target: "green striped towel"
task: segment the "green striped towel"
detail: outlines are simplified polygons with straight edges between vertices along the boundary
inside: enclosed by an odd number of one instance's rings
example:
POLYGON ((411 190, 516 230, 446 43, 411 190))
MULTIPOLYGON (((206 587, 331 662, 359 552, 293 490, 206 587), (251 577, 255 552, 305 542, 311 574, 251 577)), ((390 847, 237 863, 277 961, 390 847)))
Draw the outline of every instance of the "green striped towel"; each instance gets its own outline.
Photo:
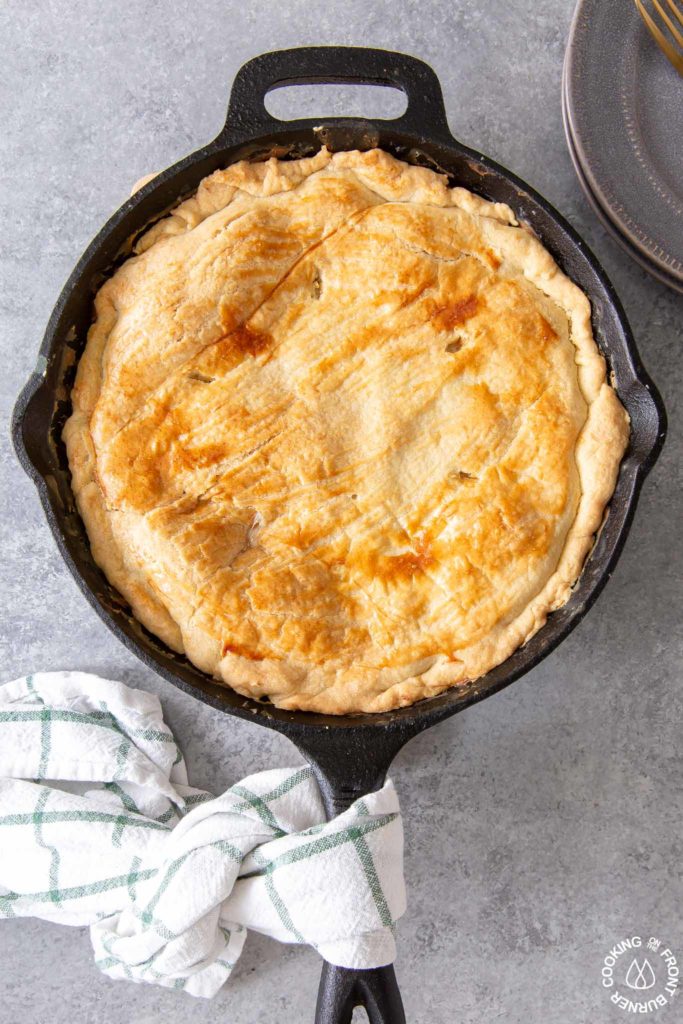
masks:
POLYGON ((403 835, 397 796, 391 781, 327 823, 314 775, 308 766, 268 771, 250 776, 217 798, 189 786, 184 761, 155 696, 87 673, 63 672, 37 674, 0 686, 0 917, 33 916, 64 924, 89 925, 98 967, 111 977, 159 984, 210 998, 229 977, 250 928, 283 942, 311 944, 330 962, 357 969, 383 965, 395 959, 394 924, 406 909, 402 861, 403 835))

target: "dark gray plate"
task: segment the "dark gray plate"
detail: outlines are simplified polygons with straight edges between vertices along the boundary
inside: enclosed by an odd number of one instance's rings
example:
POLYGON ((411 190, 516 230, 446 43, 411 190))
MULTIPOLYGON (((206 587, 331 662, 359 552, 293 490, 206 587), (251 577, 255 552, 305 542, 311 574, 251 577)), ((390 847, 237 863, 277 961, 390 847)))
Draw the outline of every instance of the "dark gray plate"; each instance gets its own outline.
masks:
POLYGON ((609 233, 628 254, 631 258, 638 262, 645 270, 671 288, 683 293, 683 282, 662 270, 641 251, 633 246, 627 237, 623 235, 616 223, 611 220, 607 211, 602 208, 597 198, 592 192, 588 183, 577 155, 575 145, 569 124, 566 101, 566 90, 563 84, 562 111, 568 149, 579 182, 587 200, 595 214, 609 233))
POLYGON ((674 287, 683 287, 683 80, 654 43, 630 0, 579 0, 571 29, 565 63, 564 87, 568 135, 587 190, 633 251, 643 257, 646 265, 674 287))

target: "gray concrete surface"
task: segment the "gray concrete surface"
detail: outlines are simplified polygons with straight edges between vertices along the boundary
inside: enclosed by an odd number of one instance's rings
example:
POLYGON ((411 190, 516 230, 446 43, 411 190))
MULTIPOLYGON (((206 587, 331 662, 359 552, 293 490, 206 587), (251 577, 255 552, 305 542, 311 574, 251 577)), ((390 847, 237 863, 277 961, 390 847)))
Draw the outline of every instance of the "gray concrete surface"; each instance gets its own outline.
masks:
MULTIPOLYGON (((162 682, 119 646, 83 600, 57 554, 32 488, 14 460, 6 425, 16 394, 33 365, 43 328, 63 281, 85 245, 139 176, 168 164, 213 137, 222 121, 230 82, 242 61, 267 49, 317 42, 372 44, 409 51, 432 63, 442 80, 452 131, 528 179, 570 219, 603 261, 628 311, 643 357, 665 396, 671 422, 667 449, 645 487, 628 545, 611 582, 591 614, 555 654, 511 689, 417 739, 399 756, 393 771, 405 812, 409 909, 399 928, 399 973, 409 1021, 418 1024, 505 1022, 576 1024, 617 1021, 628 1016, 610 1005, 600 983, 601 961, 612 943, 637 931, 660 936, 683 956, 681 809, 682 522, 681 503, 683 357, 680 298, 650 278, 607 238, 582 197, 564 144, 560 102, 561 66, 572 6, 568 0, 349 1, 285 0, 277 4, 204 0, 198 2, 7 0, 0 6, 1 171, 0 294, 2 360, 1 513, 2 675, 6 680, 35 669, 84 668, 157 692, 187 754, 193 783, 217 791, 248 772, 298 760, 285 739, 220 716, 162 682)), ((212 1004, 164 990, 110 981, 94 969, 87 932, 22 919, 0 924, 0 1021, 4 1024, 136 1024, 225 1021, 244 1024, 310 1021, 319 974, 317 954, 252 936, 233 978, 212 1004)), ((321 112, 349 112, 348 91, 321 112)), ((306 90, 299 106, 320 114, 314 91, 306 90)), ((679 1020, 680 1005, 659 1011, 662 1021, 679 1020)))

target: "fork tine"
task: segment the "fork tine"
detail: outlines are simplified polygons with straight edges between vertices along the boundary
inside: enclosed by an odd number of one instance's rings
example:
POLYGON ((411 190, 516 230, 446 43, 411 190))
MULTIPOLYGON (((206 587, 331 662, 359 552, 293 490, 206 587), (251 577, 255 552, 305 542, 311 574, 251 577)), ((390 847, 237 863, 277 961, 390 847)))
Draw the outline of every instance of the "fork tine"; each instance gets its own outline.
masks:
POLYGON ((653 5, 656 10, 669 29, 669 30, 679 46, 683 47, 683 33, 681 33, 664 9, 659 0, 652 0, 653 5))
POLYGON ((657 44, 660 47, 679 74, 683 75, 683 56, 678 53, 656 24, 650 14, 644 6, 641 0, 635 0, 636 6, 646 26, 657 44))
POLYGON ((675 0, 667 0, 668 5, 680 23, 683 26, 683 12, 678 7, 675 0))

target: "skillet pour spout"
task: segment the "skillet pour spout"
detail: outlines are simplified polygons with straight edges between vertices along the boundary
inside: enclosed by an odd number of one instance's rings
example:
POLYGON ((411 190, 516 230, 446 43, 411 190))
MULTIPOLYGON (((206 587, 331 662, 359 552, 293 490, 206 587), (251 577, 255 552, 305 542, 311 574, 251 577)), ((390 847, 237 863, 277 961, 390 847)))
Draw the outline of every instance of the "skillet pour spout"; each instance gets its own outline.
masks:
MULTIPOLYGON (((18 398, 11 428, 20 463, 36 485, 46 517, 65 562, 88 601, 119 640, 160 676, 218 710, 277 730, 292 740, 314 767, 330 817, 365 792, 381 787, 393 757, 405 742, 424 729, 499 691, 535 666, 561 642, 586 614, 611 574, 625 542, 642 484, 663 445, 666 421, 661 399, 643 368, 621 304, 598 261, 569 224, 538 193, 500 165, 455 140, 450 133, 438 78, 429 66, 410 56, 381 50, 350 47, 307 47, 264 54, 246 63, 236 75, 225 125, 215 140, 157 176, 134 195, 110 218, 80 259, 62 291, 47 326, 36 369, 18 398), (590 297, 594 336, 608 363, 616 390, 631 419, 631 436, 606 519, 570 599, 527 644, 482 678, 407 708, 375 715, 338 717, 286 711, 244 697, 220 685, 141 627, 95 563, 75 504, 61 430, 70 410, 69 394, 92 315, 92 300, 101 283, 129 253, 136 237, 194 191, 205 176, 236 161, 306 156, 323 146, 333 150, 381 148, 407 162, 428 166, 490 201, 507 203, 541 240, 563 270, 590 297), (403 91, 407 99, 405 114, 393 120, 333 117, 282 122, 268 114, 263 100, 270 89, 301 83, 350 83, 386 85, 403 91)), ((354 1005, 365 1005, 371 1024, 400 1024, 405 1020, 393 967, 354 972, 325 964, 319 996, 316 1024, 339 1024, 350 1021, 354 1005)))

